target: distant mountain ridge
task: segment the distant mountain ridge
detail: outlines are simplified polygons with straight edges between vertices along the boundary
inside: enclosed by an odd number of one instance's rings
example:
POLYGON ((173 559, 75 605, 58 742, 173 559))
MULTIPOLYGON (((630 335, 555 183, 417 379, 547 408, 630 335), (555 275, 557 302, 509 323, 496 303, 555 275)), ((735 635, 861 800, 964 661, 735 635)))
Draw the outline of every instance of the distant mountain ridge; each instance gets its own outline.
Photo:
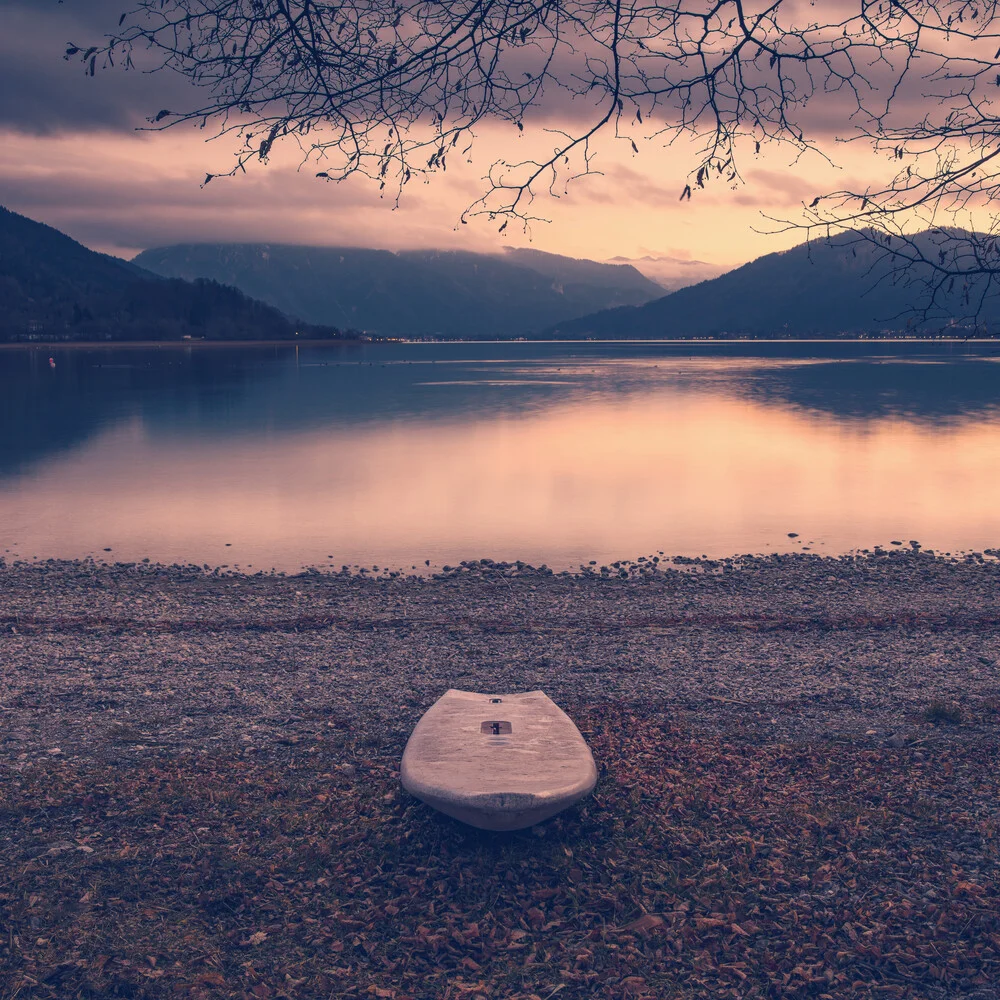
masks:
POLYGON ((606 308, 645 303, 660 295, 663 289, 630 266, 605 264, 526 249, 511 249, 501 255, 441 250, 390 251, 352 247, 319 247, 258 243, 254 244, 183 244, 147 250, 134 258, 134 263, 159 275, 189 279, 206 278, 237 287, 245 293, 310 322, 357 328, 382 336, 509 337, 538 335, 550 325, 606 308))
MULTIPOLYGON (((361 328, 382 336, 620 338, 759 337, 829 337, 909 331, 931 333, 967 317, 981 287, 973 277, 942 296, 934 313, 916 325, 908 317, 921 302, 926 266, 911 266, 903 281, 893 280, 879 246, 862 234, 847 234, 762 257, 726 274, 660 296, 662 289, 630 266, 564 257, 530 249, 510 249, 500 255, 426 250, 394 252, 361 248, 321 248, 263 244, 191 244, 146 251, 130 262, 91 251, 59 231, 0 207, 0 340, 176 340, 184 337, 229 340, 261 340, 343 336, 339 330, 361 328)), ((930 259, 963 235, 960 230, 931 230, 915 238, 930 259)), ((996 293, 984 301, 977 320, 995 330, 1000 321, 1000 302, 996 293)))
POLYGON ((607 259, 607 263, 616 264, 630 264, 646 277, 660 285, 665 291, 669 292, 716 277, 730 269, 725 267, 698 260, 663 254, 647 254, 641 257, 633 258, 618 256, 607 259))
POLYGON ((129 262, 89 250, 58 230, 0 207, 0 341, 33 340, 176 340, 186 337, 226 340, 294 339, 297 330, 307 336, 335 336, 339 331, 304 327, 267 304, 252 300, 238 290, 205 280, 191 282, 157 276, 129 262))
MULTIPOLYGON (((767 255, 715 278, 681 289, 642 306, 604 310, 575 320, 553 325, 546 333, 558 338, 580 338, 795 337, 831 337, 908 330, 934 330, 969 316, 970 308, 965 302, 961 281, 939 300, 938 307, 925 321, 912 322, 913 310, 919 307, 931 269, 918 264, 907 269, 904 280, 893 280, 885 251, 863 233, 848 233, 767 255)), ((964 234, 958 230, 930 230, 914 238, 931 259, 964 234)), ((988 297, 978 318, 980 323, 997 323, 1000 318, 998 300, 988 297)), ((969 289, 971 301, 975 301, 977 286, 974 280, 969 289)))

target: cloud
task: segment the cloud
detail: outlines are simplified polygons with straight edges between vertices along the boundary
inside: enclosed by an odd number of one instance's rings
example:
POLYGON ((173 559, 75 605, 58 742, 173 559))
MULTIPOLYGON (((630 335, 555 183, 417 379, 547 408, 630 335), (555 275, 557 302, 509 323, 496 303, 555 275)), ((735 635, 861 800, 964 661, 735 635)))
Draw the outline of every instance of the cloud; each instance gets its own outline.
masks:
MULTIPOLYGON (((104 71, 89 79, 82 64, 62 59, 66 43, 93 44, 116 27, 119 13, 135 0, 0 0, 0 198, 10 207, 65 230, 88 245, 124 254, 169 242, 235 240, 325 244, 350 243, 390 248, 429 246, 486 249, 525 244, 581 257, 641 256, 640 247, 668 245, 703 260, 735 264, 776 247, 751 230, 761 225, 760 211, 786 217, 821 192, 850 185, 847 177, 878 177, 886 165, 859 145, 832 149, 832 139, 846 133, 846 103, 839 97, 812 104, 801 119, 848 168, 838 173, 813 155, 791 166, 792 151, 772 145, 740 162, 748 183, 734 191, 716 179, 690 202, 678 202, 698 148, 684 136, 666 150, 659 141, 644 142, 637 125, 638 156, 609 130, 595 143, 596 167, 606 175, 555 186, 556 200, 540 193, 530 211, 554 219, 553 226, 535 225, 527 235, 513 223, 500 238, 496 219, 458 225, 459 213, 485 191, 482 176, 494 160, 516 161, 550 154, 557 138, 543 128, 572 130, 595 115, 594 94, 575 100, 553 88, 546 94, 544 107, 521 134, 513 124, 483 123, 471 166, 459 158, 429 184, 411 183, 398 211, 362 178, 337 186, 315 180, 316 165, 297 172, 294 149, 279 150, 270 166, 253 165, 247 176, 199 187, 207 172, 223 172, 231 167, 235 138, 204 144, 211 132, 183 126, 154 134, 133 131, 161 108, 187 109, 204 96, 177 74, 104 71)), ((907 91, 906 114, 919 112, 921 97, 907 91)))
POLYGON ((205 187, 199 186, 207 171, 199 164, 220 158, 189 133, 122 136, 104 133, 43 138, 0 132, 0 189, 9 208, 59 228, 90 247, 127 256, 145 248, 179 242, 280 242, 325 245, 364 245, 391 249, 432 245, 486 249, 493 240, 471 227, 456 228, 458 209, 454 196, 442 197, 429 186, 413 185, 399 209, 380 196, 376 185, 361 178, 329 185, 315 178, 315 168, 299 170, 291 157, 235 178, 217 178, 205 187), (90 155, 79 156, 81 148, 91 151, 90 155))
MULTIPOLYGON (((35 136, 74 135, 84 137, 79 156, 100 156, 107 133, 133 131, 161 109, 184 110, 200 105, 206 94, 174 72, 103 70, 90 79, 81 63, 62 59, 66 43, 94 44, 116 29, 120 13, 135 0, 0 0, 0 127, 35 136)), ((549 86, 538 109, 527 117, 527 130, 523 138, 511 124, 482 127, 507 130, 504 149, 516 153, 522 139, 541 139, 542 156, 550 155, 557 138, 545 129, 578 132, 600 116, 596 92, 576 97, 555 86, 549 86)), ((650 179, 648 168, 640 166, 636 188, 628 187, 632 178, 620 172, 613 187, 588 185, 584 203, 609 204, 622 198, 663 208, 682 191, 688 169, 698 163, 693 149, 666 182, 650 179)), ((835 160, 845 155, 832 141, 850 132, 850 101, 846 91, 838 95, 822 95, 795 114, 806 135, 820 141, 835 160)), ((701 197, 729 197, 743 206, 769 208, 769 197, 780 206, 815 197, 823 188, 800 190, 795 177, 808 177, 817 172, 808 164, 783 174, 788 183, 767 191, 755 182, 731 194, 713 191, 701 197)), ((898 99, 898 118, 916 120, 933 105, 922 93, 926 86, 916 72, 898 99)), ((668 110, 640 124, 624 122, 646 156, 658 162, 661 140, 644 141, 644 135, 671 122, 668 110)), ((537 68, 540 52, 527 45, 511 54, 507 68, 514 78, 537 68)), ((578 46, 574 53, 561 48, 554 64, 563 78, 581 70, 587 49, 578 46)), ((804 2, 785 0, 784 12, 798 20, 815 18, 815 7, 804 2)), ((835 20, 856 5, 845 0, 833 0, 824 6, 823 16, 835 20)), ((490 143, 477 143, 474 154, 482 174, 490 162, 490 143)), ((881 87, 889 83, 885 66, 875 66, 871 77, 881 87)), ((465 179, 466 205, 483 191, 465 179)), ((235 148, 235 140, 222 139, 227 152, 235 148)), ((744 158, 739 167, 750 170, 754 161, 744 158)), ((600 141, 611 142, 612 131, 607 129, 600 141)), ((456 192, 455 182, 449 178, 449 189, 456 192)), ((782 148, 774 147, 778 159, 782 148)))
POLYGON ((146 118, 165 108, 189 106, 199 97, 197 90, 177 73, 114 69, 98 71, 92 79, 81 61, 63 58, 68 43, 86 46, 100 44, 106 32, 113 31, 125 0, 69 0, 61 5, 52 0, 0 0, 0 127, 37 135, 117 129, 127 131, 146 124, 146 118))
MULTIPOLYGON (((133 0, 0 0, 0 124, 35 134, 141 126, 161 109, 188 110, 201 104, 207 95, 175 72, 101 70, 91 79, 80 61, 62 59, 67 42, 83 45, 99 44, 106 35, 114 33, 122 10, 134 6, 133 0)), ((530 126, 576 130, 597 120, 608 102, 595 91, 576 95, 549 83, 539 104, 526 118, 530 126)), ((847 89, 840 94, 822 94, 794 116, 807 133, 822 138, 844 134, 851 109, 847 89)), ((574 46, 558 45, 548 69, 556 78, 579 85, 588 76, 587 57, 607 55, 604 50, 576 39, 574 46)), ((536 76, 550 54, 546 48, 529 45, 505 52, 503 66, 512 81, 522 83, 529 73, 536 76)), ((899 98, 903 113, 910 118, 925 103, 919 73, 914 73, 913 82, 899 98)), ((670 66, 649 51, 636 53, 643 72, 650 72, 649 87, 655 89, 670 66)), ((785 7, 798 21, 814 19, 816 10, 785 0, 785 7)), ((668 106, 652 114, 648 126, 670 126, 675 114, 668 106)), ((853 5, 837 0, 826 5, 824 15, 834 20, 853 5)), ((772 74, 765 66, 760 70, 746 68, 748 86, 762 82, 772 74)), ((887 66, 874 66, 868 74, 878 86, 888 86, 887 66)), ((649 132, 636 123, 636 139, 649 132)))

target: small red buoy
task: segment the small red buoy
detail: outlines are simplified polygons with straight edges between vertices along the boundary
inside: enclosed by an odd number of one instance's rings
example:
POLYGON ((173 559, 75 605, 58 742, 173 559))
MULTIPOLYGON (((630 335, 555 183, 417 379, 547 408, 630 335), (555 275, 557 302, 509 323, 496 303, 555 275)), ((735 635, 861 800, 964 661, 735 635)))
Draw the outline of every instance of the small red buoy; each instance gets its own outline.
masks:
POLYGON ((50 367, 50 368, 55 369, 56 365, 54 358, 50 356, 48 359, 48 363, 50 367))

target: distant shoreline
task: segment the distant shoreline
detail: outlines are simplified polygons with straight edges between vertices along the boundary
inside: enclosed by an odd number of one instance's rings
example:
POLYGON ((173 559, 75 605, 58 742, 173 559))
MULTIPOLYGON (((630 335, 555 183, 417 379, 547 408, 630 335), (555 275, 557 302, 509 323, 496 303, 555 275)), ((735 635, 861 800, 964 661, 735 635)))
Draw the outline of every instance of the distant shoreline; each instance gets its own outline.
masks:
POLYGON ((0 350, 41 350, 191 348, 337 346, 356 346, 372 344, 396 344, 432 346, 436 344, 560 344, 572 345, 589 344, 854 344, 874 343, 1000 344, 1000 337, 907 337, 750 337, 730 338, 708 337, 674 338, 551 338, 528 339, 524 338, 444 338, 429 340, 417 338, 355 339, 300 338, 293 340, 92 341, 70 341, 0 342, 0 350))
POLYGON ((58 350, 71 349, 109 349, 132 348, 141 349, 164 348, 243 347, 279 347, 348 345, 352 346, 375 341, 364 341, 357 339, 299 339, 293 340, 201 340, 179 341, 106 341, 0 342, 0 349, 58 350))

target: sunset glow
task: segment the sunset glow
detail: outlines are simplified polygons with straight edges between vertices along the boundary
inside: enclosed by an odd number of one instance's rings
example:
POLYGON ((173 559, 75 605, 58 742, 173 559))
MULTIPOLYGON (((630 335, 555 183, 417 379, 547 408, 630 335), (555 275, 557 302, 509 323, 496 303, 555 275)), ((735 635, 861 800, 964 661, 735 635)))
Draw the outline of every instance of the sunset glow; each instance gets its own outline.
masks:
POLYGON ((229 171, 237 143, 232 135, 212 142, 213 128, 182 127, 164 132, 139 131, 160 106, 191 103, 192 91, 169 74, 153 76, 108 70, 90 79, 78 64, 62 60, 63 37, 98 37, 117 20, 118 4, 94 4, 86 14, 67 5, 38 16, 17 2, 0 7, 0 37, 20 75, 6 87, 8 100, 0 105, 0 184, 7 207, 60 228, 92 248, 128 257, 143 249, 177 242, 236 241, 370 246, 390 249, 426 247, 497 251, 506 246, 530 246, 559 254, 595 258, 657 256, 701 260, 726 269, 802 241, 803 234, 766 219, 795 220, 816 194, 846 186, 860 187, 888 178, 894 169, 889 156, 836 142, 835 122, 823 117, 840 114, 837 104, 816 109, 821 144, 835 166, 816 153, 799 158, 793 148, 767 144, 758 155, 749 148, 741 163, 742 181, 731 186, 717 180, 688 200, 680 201, 699 143, 679 141, 667 149, 640 124, 618 140, 609 131, 596 139, 592 175, 539 194, 530 211, 542 219, 526 229, 513 223, 500 235, 499 223, 480 218, 461 226, 460 215, 483 191, 483 176, 499 158, 513 162, 546 150, 553 140, 544 129, 559 127, 558 117, 538 122, 521 134, 510 125, 486 124, 479 129, 471 164, 454 158, 445 172, 407 187, 398 207, 362 177, 331 185, 314 176, 323 164, 303 161, 291 144, 277 149, 269 164, 201 187, 206 175, 229 171), (50 92, 52 99, 29 116, 15 95, 27 91, 50 92), (21 65, 26 46, 33 56, 21 65))

